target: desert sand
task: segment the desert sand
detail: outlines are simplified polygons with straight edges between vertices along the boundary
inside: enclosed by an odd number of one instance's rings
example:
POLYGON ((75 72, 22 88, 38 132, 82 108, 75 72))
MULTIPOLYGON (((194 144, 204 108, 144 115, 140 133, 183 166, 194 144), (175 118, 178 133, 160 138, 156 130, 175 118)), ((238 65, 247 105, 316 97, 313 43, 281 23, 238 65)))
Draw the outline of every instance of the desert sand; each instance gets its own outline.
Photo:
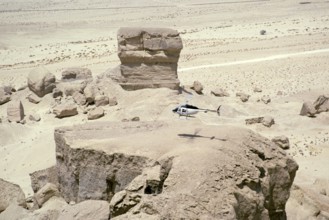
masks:
MULTIPOLYGON (((120 64, 117 54, 117 44, 116 33, 120 27, 169 27, 179 31, 184 45, 178 65, 178 76, 182 86, 187 87, 197 80, 204 85, 204 95, 178 93, 165 89, 148 89, 131 92, 118 92, 117 97, 119 105, 106 109, 106 115, 99 121, 119 121, 137 116, 143 121, 156 121, 161 120, 179 122, 183 127, 186 120, 175 115, 170 111, 176 106, 185 102, 202 107, 213 109, 222 104, 221 117, 210 113, 200 113, 191 119, 210 125, 233 125, 251 129, 270 139, 275 136, 284 135, 289 138, 291 148, 287 151, 297 162, 299 166, 294 185, 306 187, 311 186, 317 178, 329 180, 329 112, 324 112, 313 118, 298 115, 304 101, 315 101, 318 96, 329 94, 329 3, 323 0, 306 2, 290 0, 252 1, 203 1, 199 0, 133 1, 127 0, 101 1, 70 1, 66 0, 46 1, 0 0, 0 86, 10 85, 17 89, 27 84, 27 74, 36 67, 43 65, 59 79, 63 70, 69 67, 88 67, 95 77, 120 64), (246 126, 245 119, 269 114, 274 118, 275 124, 269 128, 259 124, 246 126), (230 97, 216 97, 209 94, 215 88, 222 88, 229 93, 230 97), (242 102, 235 95, 238 91, 251 95, 248 102, 242 102), (265 104, 258 99, 267 94, 271 99, 271 103, 265 104), (254 93, 254 87, 262 88, 262 93, 254 93), (259 34, 261 30, 267 31, 264 35, 259 34)), ((55 145, 53 134, 56 127, 65 125, 82 124, 88 122, 84 114, 59 120, 49 112, 54 104, 52 97, 46 95, 39 104, 32 104, 24 98, 31 92, 27 89, 15 93, 11 99, 21 99, 26 115, 36 111, 42 118, 40 122, 29 122, 23 124, 9 123, 6 119, 6 104, 0 106, 0 116, 2 120, 0 127, 0 178, 19 184, 27 196, 32 195, 29 173, 55 165, 55 145)), ((303 219, 292 212, 295 207, 287 205, 287 215, 292 219, 303 219)))

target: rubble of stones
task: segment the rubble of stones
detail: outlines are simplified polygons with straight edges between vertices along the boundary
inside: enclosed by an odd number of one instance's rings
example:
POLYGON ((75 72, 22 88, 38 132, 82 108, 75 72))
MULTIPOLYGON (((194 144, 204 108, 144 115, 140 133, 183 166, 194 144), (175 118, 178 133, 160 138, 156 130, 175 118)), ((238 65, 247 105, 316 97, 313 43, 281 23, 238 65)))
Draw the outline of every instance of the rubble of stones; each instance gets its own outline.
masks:
MULTIPOLYGON (((40 66, 29 73, 27 81, 27 86, 31 92, 25 98, 31 103, 38 105, 46 95, 50 96, 54 99, 55 105, 51 107, 51 113, 53 113, 55 117, 61 119, 61 118, 74 116, 80 114, 86 114, 88 120, 94 120, 103 117, 105 113, 104 107, 117 105, 117 99, 106 94, 102 90, 93 79, 91 71, 86 68, 69 68, 62 72, 62 76, 60 80, 56 80, 55 76, 44 67, 40 66)), ((7 118, 9 122, 15 122, 24 124, 28 118, 28 120, 37 122, 41 120, 41 118, 39 114, 31 112, 29 115, 25 115, 24 108, 21 100, 17 99, 11 100, 12 94, 17 91, 11 86, 0 87, 0 103, 1 105, 9 102, 7 106, 7 118)))

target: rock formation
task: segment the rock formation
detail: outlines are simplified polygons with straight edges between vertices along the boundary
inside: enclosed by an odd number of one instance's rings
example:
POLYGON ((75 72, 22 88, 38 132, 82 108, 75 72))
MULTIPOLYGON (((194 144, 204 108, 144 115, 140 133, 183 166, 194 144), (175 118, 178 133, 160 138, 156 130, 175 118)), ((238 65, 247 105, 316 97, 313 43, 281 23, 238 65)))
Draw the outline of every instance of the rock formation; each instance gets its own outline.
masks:
POLYGON ((249 130, 228 126, 213 126, 192 122, 185 126, 174 123, 167 124, 163 122, 134 122, 116 123, 101 122, 55 129, 56 153, 59 188, 66 201, 103 200, 110 201, 111 216, 120 219, 144 219, 148 218, 159 219, 285 219, 285 207, 298 165, 271 141, 260 136, 249 130), (194 135, 197 129, 199 135, 194 135))
POLYGON ((45 67, 41 66, 35 69, 34 69, 29 73, 28 78, 28 86, 30 90, 40 97, 42 97, 47 94, 52 92, 55 87, 56 87, 55 83, 56 79, 54 75, 48 71, 45 67))
POLYGON ((117 35, 118 41, 118 55, 121 61, 120 69, 111 74, 111 78, 118 82, 125 90, 133 90, 147 88, 167 87, 171 89, 178 89, 179 85, 179 81, 177 75, 177 64, 180 53, 183 47, 182 41, 177 31, 166 28, 120 28, 117 35))
POLYGON ((11 122, 21 122, 24 118, 24 109, 22 104, 21 101, 17 100, 10 102, 7 107, 7 113, 8 121, 11 122))

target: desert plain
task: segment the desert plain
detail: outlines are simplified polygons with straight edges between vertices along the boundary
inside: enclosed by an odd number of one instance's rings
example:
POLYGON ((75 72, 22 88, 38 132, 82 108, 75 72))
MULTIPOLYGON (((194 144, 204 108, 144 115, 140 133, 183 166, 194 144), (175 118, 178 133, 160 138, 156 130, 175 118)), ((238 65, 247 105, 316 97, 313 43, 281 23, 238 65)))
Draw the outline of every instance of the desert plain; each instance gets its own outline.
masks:
MULTIPOLYGON (((183 42, 183 46, 178 63, 178 77, 182 87, 187 88, 195 81, 201 82, 204 87, 202 96, 191 90, 192 95, 188 93, 179 93, 166 89, 148 89, 129 92, 120 91, 112 94, 118 101, 118 105, 105 109, 106 115, 96 121, 120 122, 124 119, 138 117, 143 121, 150 122, 165 121, 173 124, 173 129, 190 125, 191 121, 212 126, 236 126, 250 129, 269 139, 282 135, 289 138, 290 148, 286 151, 299 165, 290 196, 286 208, 288 219, 316 219, 316 214, 319 210, 329 212, 328 197, 323 199, 319 189, 315 183, 320 180, 329 183, 329 112, 323 112, 313 117, 301 116, 300 112, 304 102, 313 102, 321 95, 329 95, 329 1, 263 0, 240 1, 230 0, 225 1, 213 0, 206 1, 196 0, 133 1, 129 0, 97 1, 76 0, 18 1, 0 0, 0 86, 10 86, 16 89, 26 86, 29 72, 36 67, 43 65, 60 80, 63 70, 72 67, 82 67, 91 69, 94 78, 119 65, 117 33, 120 27, 142 27, 171 28, 178 31, 183 42), (195 117, 186 119, 172 113, 172 108, 187 102, 202 108, 215 109, 221 104, 221 115, 200 112, 195 117), (270 127, 259 124, 246 125, 245 119, 267 115, 273 117, 276 123, 270 127), (210 92, 220 88, 229 93, 229 97, 216 97, 210 92), (250 94, 248 102, 243 102, 235 94, 240 92, 250 94), (263 96, 267 96, 272 100, 266 104, 261 100, 263 96), (308 194, 313 202, 303 203, 308 194)), ((7 103, 0 106, 0 178, 20 185, 27 197, 33 195, 29 174, 56 164, 54 134, 54 129, 59 126, 89 123, 85 114, 59 119, 50 112, 56 103, 50 95, 44 96, 39 104, 30 103, 25 97, 32 92, 27 87, 12 94, 12 99, 21 99, 26 115, 37 112, 41 117, 40 122, 33 122, 26 119, 26 124, 10 123, 6 120, 7 103)))

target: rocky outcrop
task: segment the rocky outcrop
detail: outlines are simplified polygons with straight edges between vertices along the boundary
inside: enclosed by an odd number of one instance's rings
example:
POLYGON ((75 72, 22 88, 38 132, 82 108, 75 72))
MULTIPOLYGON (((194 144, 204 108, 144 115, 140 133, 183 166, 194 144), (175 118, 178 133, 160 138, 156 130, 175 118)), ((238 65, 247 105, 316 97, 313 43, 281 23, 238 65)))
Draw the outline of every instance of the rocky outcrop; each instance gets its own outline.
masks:
POLYGON ((291 192, 291 196, 286 206, 287 210, 289 210, 288 215, 288 219, 295 220, 329 220, 329 196, 325 193, 329 192, 329 181, 325 179, 316 179, 314 183, 310 184, 293 185, 291 192))
POLYGON ((283 149, 286 150, 290 148, 290 145, 288 137, 281 135, 283 136, 277 136, 273 138, 272 137, 272 142, 273 142, 278 146, 283 149))
POLYGON ((118 123, 100 122, 76 126, 59 128, 55 130, 57 168, 59 176, 59 188, 66 201, 103 200, 110 201, 111 216, 115 219, 145 219, 145 217, 157 219, 285 219, 285 206, 298 166, 282 149, 277 147, 273 142, 258 135, 249 130, 230 126, 212 126, 189 121, 185 127, 179 123, 151 122, 132 122, 118 123))
POLYGON ((17 185, 6 181, 2 179, 0 179, 0 213, 6 209, 10 204, 18 204, 19 206, 26 207, 25 196, 21 188, 17 185))
POLYGON ((111 74, 111 78, 119 83, 125 90, 134 90, 146 88, 151 88, 166 87, 172 89, 178 89, 179 85, 179 81, 177 75, 177 64, 180 53, 183 47, 182 41, 177 31, 166 28, 120 28, 117 35, 118 41, 118 53, 121 63, 119 71, 116 71, 111 74))
POLYGON ((30 90, 40 97, 42 97, 47 94, 52 92, 55 87, 56 87, 55 83, 56 79, 54 75, 48 71, 45 67, 41 66, 35 69, 34 69, 29 73, 28 78, 28 86, 30 90))
POLYGON ((22 101, 16 100, 10 102, 7 107, 7 117, 9 122, 21 122, 24 118, 24 108, 21 102, 22 101))

